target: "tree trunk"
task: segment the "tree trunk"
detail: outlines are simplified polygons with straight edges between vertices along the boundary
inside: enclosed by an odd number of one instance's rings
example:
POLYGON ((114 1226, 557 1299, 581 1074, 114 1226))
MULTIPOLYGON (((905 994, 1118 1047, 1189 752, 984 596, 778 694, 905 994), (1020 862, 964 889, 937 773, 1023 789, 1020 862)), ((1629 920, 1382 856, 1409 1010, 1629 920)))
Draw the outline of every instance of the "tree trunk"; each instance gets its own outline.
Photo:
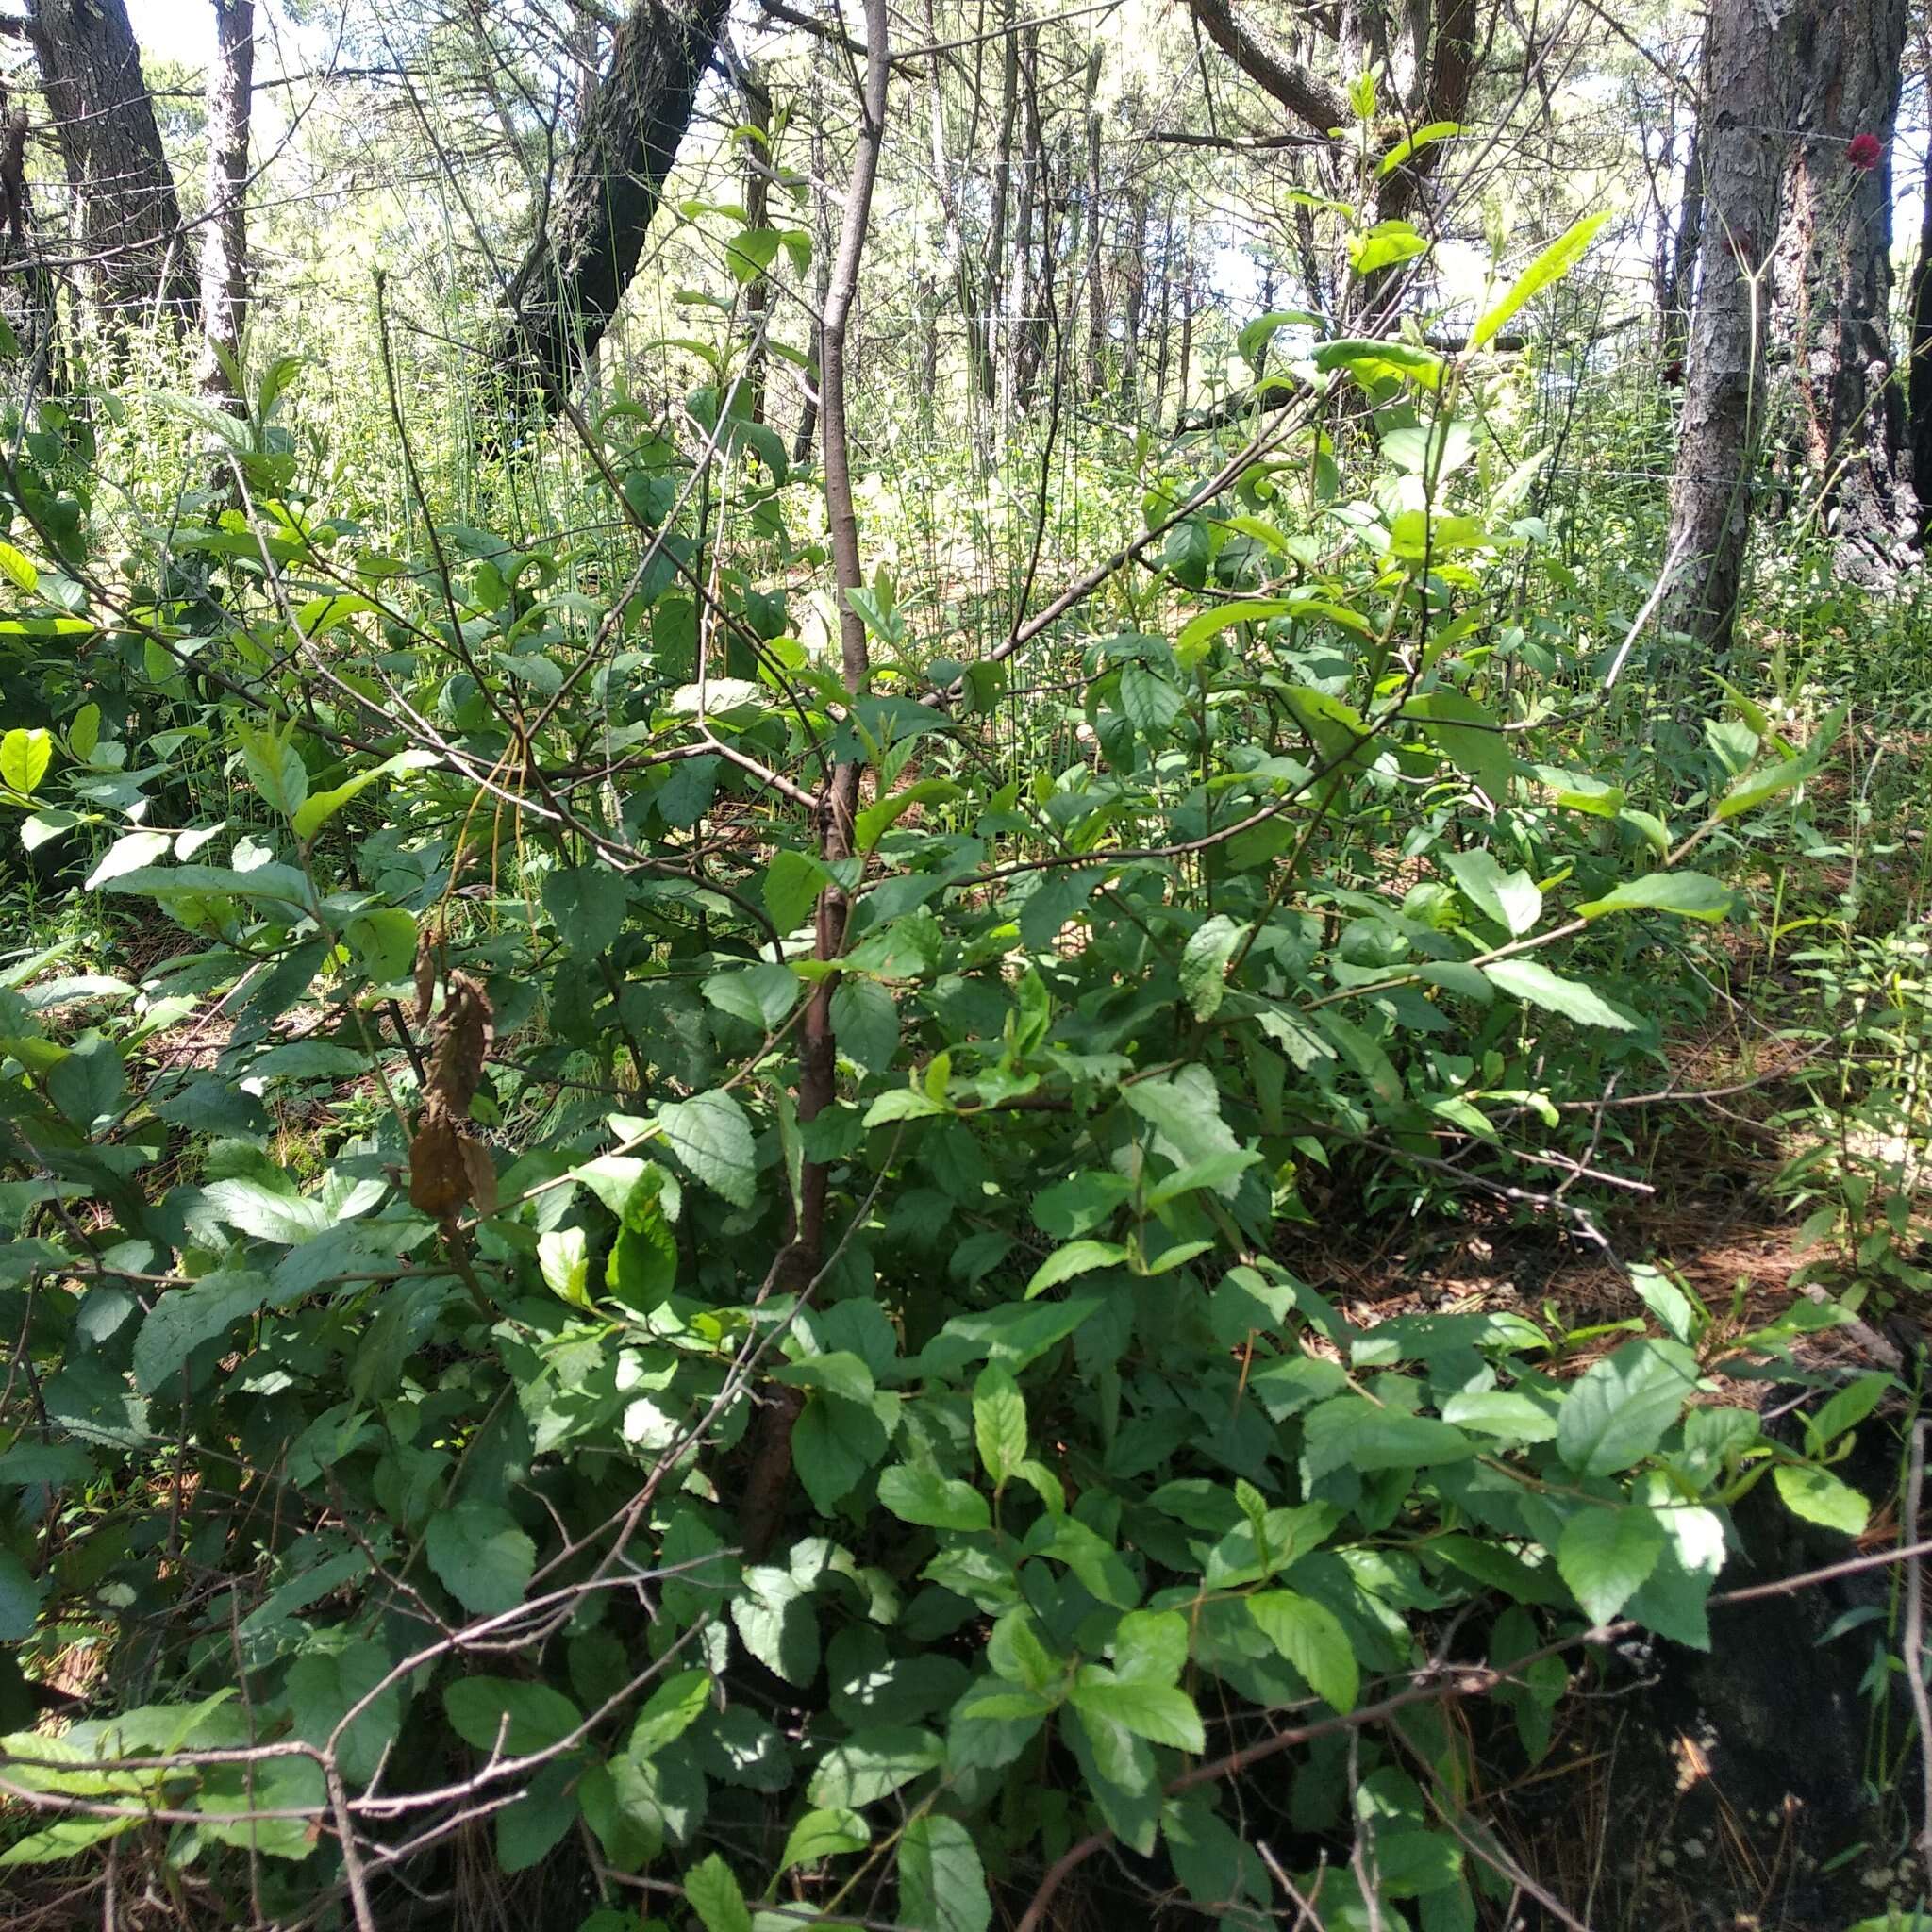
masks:
POLYGON ((542 395, 567 392, 581 366, 603 337, 639 260, 664 183, 687 127, 698 85, 727 12, 726 0, 637 0, 617 28, 608 63, 586 109, 582 137, 569 158, 564 183, 506 293, 512 323, 493 352, 500 367, 535 369, 542 395))
POLYGON ((1701 106, 1693 116, 1690 146, 1686 158, 1677 216, 1664 286, 1661 294, 1661 347, 1666 363, 1681 360, 1686 346, 1693 304, 1695 270, 1702 237, 1704 209, 1704 169, 1702 148, 1706 111, 1701 106))
POLYGON ((24 395, 17 390, 11 399, 25 407, 25 399, 49 384, 57 392, 66 385, 58 352, 58 313, 52 275, 38 258, 30 193, 25 161, 29 122, 25 105, 8 106, 4 87, 0 87, 0 261, 8 271, 0 276, 0 314, 28 365, 24 395))
POLYGON ((1138 399, 1140 385, 1141 338, 1146 297, 1146 242, 1148 190, 1139 181, 1129 192, 1122 266, 1124 331, 1120 388, 1123 407, 1130 410, 1138 399))
POLYGON ((249 291, 246 210, 254 61, 254 0, 214 0, 217 34, 216 57, 209 70, 207 103, 208 199, 201 250, 201 309, 203 348, 197 374, 200 387, 208 393, 233 398, 238 391, 228 373, 240 367, 242 329, 249 291))
POLYGON ((823 187, 826 179, 827 153, 824 137, 824 49, 815 42, 810 72, 809 99, 811 117, 811 175, 814 185, 813 210, 814 315, 809 333, 809 384, 793 441, 791 459, 795 466, 808 461, 818 426, 823 346, 822 321, 829 296, 831 269, 831 237, 828 202, 823 187))
POLYGON ((1097 43, 1090 54, 1086 84, 1085 277, 1087 300, 1087 338, 1084 388, 1089 402, 1099 396, 1104 386, 1107 334, 1105 282, 1101 254, 1101 160, 1103 124, 1096 101, 1102 64, 1102 49, 1097 43))
POLYGON ((995 153, 986 279, 988 358, 983 375, 985 400, 991 406, 1002 401, 1006 392, 1006 371, 1009 364, 1011 346, 1003 325, 1008 276, 1007 258, 1014 135, 1018 113, 1018 50, 1012 0, 1003 0, 1001 122, 995 153))
POLYGON ((1790 174, 1790 250, 1780 265, 1785 271, 1803 467, 1834 538, 1835 568, 1843 578, 1876 588, 1891 583, 1901 563, 1912 562, 1919 507, 1899 462, 1902 425, 1890 341, 1891 155, 1907 18, 1906 0, 1877 0, 1856 9, 1829 0, 1807 0, 1797 22, 1795 121, 1802 134, 1790 174))
MULTIPOLYGON (((757 132, 745 141, 744 204, 747 228, 761 229, 767 225, 772 161, 770 140, 772 125, 772 99, 769 88, 757 69, 747 66, 741 78, 744 125, 757 132)), ((747 348, 742 381, 743 414, 750 423, 762 424, 765 418, 764 372, 766 358, 763 336, 771 291, 768 274, 760 272, 745 288, 744 302, 747 348)))
POLYGON ((1728 650, 1741 576, 1765 391, 1764 300, 1788 151, 1795 8, 1789 0, 1719 0, 1710 16, 1704 60, 1707 123, 1704 159, 1706 211, 1700 254, 1699 293, 1689 346, 1665 567, 1674 573, 1668 607, 1674 626, 1689 633, 1706 658, 1728 650))
POLYGON ((78 206, 80 248, 90 258, 85 284, 109 325, 122 326, 156 307, 180 330, 196 311, 197 290, 185 259, 178 202, 124 0, 34 0, 25 26, 39 63, 65 173, 78 206))

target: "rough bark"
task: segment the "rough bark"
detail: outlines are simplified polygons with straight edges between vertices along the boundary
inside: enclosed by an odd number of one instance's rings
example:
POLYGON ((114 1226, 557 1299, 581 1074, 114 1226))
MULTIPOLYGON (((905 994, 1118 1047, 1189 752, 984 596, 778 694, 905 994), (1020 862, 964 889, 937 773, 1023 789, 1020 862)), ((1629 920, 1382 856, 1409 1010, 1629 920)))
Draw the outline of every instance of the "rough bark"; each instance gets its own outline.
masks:
POLYGON ((1696 264, 1702 237, 1704 211, 1704 168, 1702 151, 1705 113, 1701 108, 1693 119, 1670 255, 1660 296, 1661 326, 1660 346, 1667 363, 1683 358, 1693 303, 1696 264))
MULTIPOLYGON (((29 124, 26 108, 17 103, 9 107, 4 87, 0 87, 0 313, 28 365, 25 388, 30 392, 48 380, 56 390, 64 386, 64 372, 58 367, 56 300, 52 275, 38 258, 30 189, 25 175, 25 151, 29 124)), ((19 388, 8 382, 18 401, 19 388)))
POLYGON ((217 33, 216 57, 209 70, 207 97, 208 203, 201 242, 201 316, 203 347, 197 372, 200 386, 210 394, 234 395, 226 366, 239 366, 249 284, 246 209, 254 63, 254 0, 214 0, 217 33))
POLYGON ((1705 92, 1708 117, 1705 149, 1706 210, 1699 261, 1699 296, 1689 343, 1667 554, 1673 576, 1667 606, 1671 620, 1709 658, 1728 649, 1740 583, 1765 391, 1764 297, 1777 225, 1788 147, 1796 8, 1790 0, 1719 0, 1710 16, 1705 53, 1705 92))
POLYGON ((581 137, 570 156, 563 183, 506 294, 511 324, 495 347, 495 359, 505 369, 532 365, 541 375, 537 394, 567 393, 577 373, 603 338, 637 264, 667 175, 686 130, 701 76, 714 51, 728 0, 636 0, 617 28, 609 58, 585 111, 581 137))
POLYGON ((84 284, 109 325, 120 325, 157 307, 180 329, 195 314, 196 284, 184 257, 178 200, 124 0, 34 0, 25 27, 37 58, 64 169, 78 208, 80 250, 90 258, 84 284))
POLYGON ((1876 588, 1891 583, 1903 563, 1914 562, 1919 507, 1901 461, 1902 416, 1890 340, 1892 139, 1899 102, 1907 14, 1906 0, 1874 0, 1857 9, 1831 0, 1806 0, 1797 20, 1795 123, 1802 132, 1790 172, 1790 242, 1780 295, 1789 313, 1802 467, 1832 535, 1836 571, 1844 578, 1876 588), (1851 158, 1851 142, 1861 135, 1879 146, 1876 167, 1859 167, 1851 158))

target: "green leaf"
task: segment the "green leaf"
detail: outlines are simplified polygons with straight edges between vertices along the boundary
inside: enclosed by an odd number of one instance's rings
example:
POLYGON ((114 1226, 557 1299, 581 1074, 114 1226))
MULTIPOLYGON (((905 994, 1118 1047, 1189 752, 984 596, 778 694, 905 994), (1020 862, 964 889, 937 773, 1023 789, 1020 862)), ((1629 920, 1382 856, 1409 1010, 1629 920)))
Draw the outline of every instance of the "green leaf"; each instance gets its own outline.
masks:
POLYGON ((1024 1300, 1033 1300, 1052 1287, 1098 1268, 1123 1265, 1128 1259, 1129 1250, 1122 1244, 1086 1239, 1065 1244, 1047 1257, 1033 1273, 1024 1291, 1024 1300))
POLYGON ((14 728, 0 736, 0 783, 19 796, 31 796, 47 772, 52 757, 52 739, 48 730, 14 728))
POLYGON ((539 1267, 545 1284, 557 1296, 588 1312, 593 1311, 595 1306, 588 1291, 589 1241, 587 1232, 579 1226, 548 1230, 540 1236, 538 1243, 539 1267))
POLYGON ((1871 1515, 1868 1499, 1827 1470, 1813 1464, 1779 1464, 1774 1472, 1774 1480, 1782 1500, 1794 1515, 1851 1538, 1863 1533, 1871 1515))
POLYGON ((1601 999, 1588 985, 1560 977, 1537 961, 1514 958, 1485 965, 1480 969, 1495 986, 1520 999, 1584 1024, 1617 1030, 1632 1030, 1634 1023, 1601 999))
MULTIPOLYGON (((1161 1078, 1139 1081, 1124 1089, 1122 1096, 1130 1109, 1155 1128, 1162 1150, 1180 1167, 1192 1167, 1218 1156, 1238 1152, 1241 1144, 1221 1117, 1219 1087, 1208 1068, 1192 1064, 1161 1078)), ((1224 1185, 1219 1191, 1230 1198, 1239 1187, 1239 1180, 1224 1185)))
POLYGON ((502 1507, 469 1499, 437 1512, 429 1519, 425 1550, 431 1570, 464 1607, 478 1616, 495 1615, 520 1604, 536 1564, 536 1545, 502 1507))
POLYGON ((897 1863, 899 1889, 894 1920, 917 1932, 988 1932, 993 1913, 979 1855, 965 1825, 952 1818, 926 1812, 913 1819, 900 1838, 897 1863))
POLYGON ((39 579, 36 566, 13 544, 0 541, 0 572, 21 591, 31 593, 37 589, 39 579))
POLYGON ((1445 1423, 1376 1404, 1363 1396, 1349 1394, 1320 1403, 1304 1416, 1304 1461, 1310 1483, 1333 1470, 1349 1467, 1364 1472, 1394 1468, 1415 1468, 1465 1459, 1475 1455, 1475 1445, 1461 1431, 1445 1423))
POLYGON ((1468 131, 1462 124, 1449 121, 1440 121, 1427 124, 1398 142, 1385 154, 1377 165, 1377 177, 1384 177, 1408 161, 1421 149, 1441 141, 1461 135, 1468 131))
POLYGON ((34 1630, 46 1587, 45 1580, 33 1577, 17 1556, 8 1549, 0 1548, 0 1641, 16 1642, 25 1640, 34 1630))
POLYGON ((885 1798, 941 1764, 944 1754, 936 1734, 911 1725, 876 1724, 866 1727, 828 1751, 807 1787, 811 1804, 828 1808, 859 1807, 885 1798))
POLYGON ((336 1212, 320 1199, 296 1197, 254 1179, 238 1177, 210 1183, 202 1192, 203 1204, 223 1223, 258 1240, 291 1246, 317 1238, 337 1224, 336 1212))
POLYGON ((342 1731, 337 1744, 338 1762, 344 1777, 353 1784, 364 1785, 374 1776, 385 1747, 395 1738, 402 1714, 402 1684, 396 1683, 375 1691, 391 1668, 389 1656, 377 1642, 311 1640, 290 1665, 284 1693, 296 1734, 314 1745, 323 1746, 349 1711, 368 1697, 370 1701, 342 1731))
POLYGON ((399 770, 416 768, 427 761, 422 754, 403 753, 353 776, 339 787, 307 796, 291 815, 291 827, 296 837, 305 842, 311 841, 322 826, 370 786, 399 770))
POLYGON ((1586 920, 1621 910, 1657 910, 1707 922, 1723 921, 1733 908, 1736 894, 1718 880, 1695 872, 1659 871, 1620 885, 1599 899, 1581 905, 1577 909, 1586 920))
POLYGON ((107 1819, 68 1819, 25 1835, 0 1855, 0 1867, 69 1862, 83 1851, 114 1837, 143 1822, 143 1812, 131 1810, 122 1817, 107 1819))
MULTIPOLYGON (((1347 246, 1352 268, 1358 277, 1365 277, 1411 258, 1428 250, 1428 240, 1406 220, 1390 220, 1377 223, 1363 232, 1347 237, 1347 246)), ((1357 361, 1350 366, 1359 372, 1360 365, 1357 361)))
POLYGON ((1192 1700, 1179 1687, 1136 1678, 1123 1678, 1102 1665, 1084 1665, 1077 1673, 1069 1697, 1078 1709, 1102 1717, 1147 1741, 1198 1754, 1205 1749, 1205 1732, 1192 1700))
POLYGON ((693 1176, 740 1208, 751 1208, 756 1197, 756 1150, 750 1121, 734 1095, 716 1091, 699 1094, 688 1101, 664 1103, 657 1114, 667 1143, 693 1176))
POLYGON ((101 858, 84 882, 85 890, 94 890, 108 881, 135 869, 149 866, 167 853, 173 841, 170 833, 137 831, 123 835, 101 858))
POLYGON ((1343 1625, 1325 1606, 1292 1591, 1282 1590, 1259 1593, 1247 1598, 1248 1612, 1260 1631, 1318 1695, 1340 1713, 1352 1709, 1359 1690, 1359 1668, 1343 1625))
POLYGON ((234 727, 251 783, 263 801, 283 817, 291 820, 308 796, 308 771, 293 744, 295 724, 291 719, 282 727, 254 725, 239 720, 234 727))
POLYGON ((1583 256, 1598 232, 1610 218, 1609 209, 1581 218, 1539 255, 1507 291, 1478 321, 1470 337, 1469 348, 1478 350, 1493 339, 1524 305, 1569 272, 1583 256))
POLYGON ((766 871, 760 892, 774 925, 782 935, 795 930, 810 913, 829 877, 821 862, 810 855, 790 848, 777 850, 766 871))
POLYGON ((1654 1452, 1698 1387, 1696 1357, 1679 1342, 1647 1339, 1631 1341, 1591 1367, 1571 1388, 1559 1409, 1557 1449, 1567 1466, 1584 1476, 1604 1476, 1622 1471, 1654 1452))
POLYGON ((697 1669, 677 1673, 657 1686, 639 1712, 625 1744, 625 1754, 636 1760, 647 1759, 682 1737, 709 1709, 713 1679, 708 1671, 697 1669))
POLYGON ((858 852, 872 852, 880 839, 907 811, 919 805, 948 802, 961 795, 960 788, 951 781, 926 777, 876 802, 858 814, 855 823, 855 841, 858 852))
POLYGON ((991 1363, 978 1376, 973 1391, 973 1408, 975 1441, 982 1466, 996 1487, 1003 1488, 1028 1457, 1028 1431, 1025 1400, 1012 1375, 1004 1368, 991 1363))
POLYGON ((1541 893, 1526 872, 1520 870, 1506 874, 1488 848, 1473 848, 1466 852, 1442 852, 1441 861, 1465 894, 1483 914, 1507 929, 1513 937, 1521 937, 1535 925, 1541 913, 1541 893))
POLYGON ((1158 746, 1186 708, 1186 694, 1145 663, 1136 658, 1124 665, 1119 677, 1119 708, 1146 741, 1158 746))
POLYGON ((1555 1552, 1558 1572, 1594 1624, 1609 1623, 1655 1571, 1666 1545, 1665 1532, 1653 1510, 1635 1505, 1619 1507, 1580 1507, 1564 1525, 1555 1552))
POLYGON ((970 1532, 991 1528, 991 1510, 985 1497, 966 1482, 942 1476, 931 1470, 902 1464, 884 1471, 878 1480, 879 1502, 902 1521, 937 1529, 970 1532))
POLYGON ((846 1807, 808 1809, 791 1825, 776 1870, 781 1874, 798 1866, 816 1864, 826 1858, 863 1850, 871 1841, 871 1831, 858 1812, 846 1807))
POLYGON ((255 1313, 268 1298, 271 1285, 267 1276, 250 1269, 224 1270, 188 1287, 166 1290, 157 1297, 136 1338, 132 1362, 135 1385, 143 1394, 157 1391, 179 1371, 196 1348, 226 1332, 233 1324, 255 1313))
POLYGON ((500 1747, 508 1755, 521 1757, 541 1751, 568 1737, 583 1724, 583 1715, 575 1703, 560 1691, 541 1682, 491 1676, 474 1676, 458 1679, 445 1688, 442 1700, 453 1730, 475 1749, 489 1751, 500 1747))
POLYGON ((708 1932, 753 1932, 753 1921, 738 1879, 718 1854, 713 1853, 684 1874, 685 1898, 708 1932))
POLYGON ((1421 719, 1427 735, 1457 768, 1474 780, 1496 807, 1507 802, 1514 763, 1507 741, 1491 714, 1481 705, 1458 691, 1441 691, 1409 700, 1404 715, 1421 719))
POLYGON ((1219 913, 1205 921, 1190 938, 1183 952, 1179 974, 1181 986, 1198 1020, 1208 1020, 1219 1009, 1226 991, 1224 974, 1229 962, 1246 939, 1251 927, 1219 913))
POLYGON ((1396 341, 1367 339, 1341 339, 1317 346, 1313 358, 1316 368, 1325 373, 1338 368, 1347 368, 1360 378, 1372 381, 1384 375, 1407 376, 1430 390, 1439 386, 1444 367, 1442 358, 1431 351, 1396 341))

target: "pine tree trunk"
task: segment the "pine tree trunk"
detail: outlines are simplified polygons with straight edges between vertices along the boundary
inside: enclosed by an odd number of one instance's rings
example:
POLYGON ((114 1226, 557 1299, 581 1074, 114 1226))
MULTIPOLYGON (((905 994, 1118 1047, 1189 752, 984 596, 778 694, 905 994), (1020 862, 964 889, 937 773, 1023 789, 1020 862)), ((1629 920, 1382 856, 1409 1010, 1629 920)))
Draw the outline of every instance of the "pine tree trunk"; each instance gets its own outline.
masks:
POLYGON ((1833 536, 1835 569, 1846 579, 1875 588, 1891 584, 1901 565, 1914 561, 1919 506, 1900 462, 1902 418, 1890 342, 1891 155, 1907 18, 1906 0, 1874 0, 1857 8, 1837 0, 1807 0, 1798 23, 1795 119, 1802 135, 1790 172, 1790 249, 1779 265, 1793 356, 1800 455, 1807 478, 1833 536))
POLYGON ((197 372, 200 387, 210 394, 234 398, 228 367, 239 367, 249 285, 246 207, 254 65, 254 0, 214 0, 217 34, 216 57, 209 70, 207 103, 208 198, 201 250, 201 309, 203 348, 197 372))
POLYGON ((617 28, 610 58, 584 116, 583 134, 570 157, 561 190, 506 293, 512 323, 494 352, 500 367, 535 369, 542 396, 566 393, 606 331, 637 264, 667 175, 686 130, 698 86, 727 12, 726 0, 637 0, 617 28))
POLYGON ((1706 112, 1702 108, 1694 115, 1664 286, 1660 294, 1661 325, 1660 345, 1666 363, 1681 360, 1688 339, 1704 215, 1704 170, 1702 147, 1706 112))
POLYGON ((37 58, 65 171, 79 209, 79 242, 90 261, 84 283, 110 325, 123 325, 157 307, 180 329, 196 311, 198 291, 184 257, 178 201, 124 0, 35 0, 25 25, 37 58))
POLYGON ((1699 294, 1690 338, 1667 553, 1673 581, 1667 608, 1674 626, 1688 632, 1706 658, 1727 652, 1740 585, 1765 391, 1765 300, 1788 150, 1795 9, 1790 0, 1716 0, 1706 41, 1705 91, 1708 118, 1704 158, 1706 210, 1700 252, 1699 294))

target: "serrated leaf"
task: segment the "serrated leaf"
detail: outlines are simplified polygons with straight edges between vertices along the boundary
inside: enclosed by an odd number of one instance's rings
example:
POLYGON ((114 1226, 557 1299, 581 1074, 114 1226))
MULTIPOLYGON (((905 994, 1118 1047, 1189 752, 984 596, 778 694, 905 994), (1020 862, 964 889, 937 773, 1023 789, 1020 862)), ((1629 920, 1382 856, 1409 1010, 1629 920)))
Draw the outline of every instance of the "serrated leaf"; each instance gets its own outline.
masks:
POLYGON ((1580 1475, 1602 1476, 1619 1473, 1655 1451, 1697 1388, 1696 1358, 1679 1343, 1648 1339, 1631 1341, 1591 1367, 1567 1392, 1558 1414, 1557 1449, 1564 1462, 1580 1475))
POLYGON ((1263 1591, 1246 1599, 1250 1616, 1270 1642, 1324 1701, 1340 1713, 1352 1709, 1359 1690, 1359 1668, 1347 1634, 1339 1620, 1323 1605, 1292 1591, 1263 1591))
POLYGON ((969 1532, 989 1529, 992 1519, 986 1498, 966 1482, 942 1476, 933 1471, 909 1465, 897 1465, 881 1473, 878 1483, 879 1502, 902 1521, 937 1529, 969 1532))
POLYGON ((1593 1624, 1609 1623, 1654 1572, 1666 1545, 1665 1534, 1654 1512, 1639 1505, 1618 1507, 1580 1508, 1563 1527, 1555 1554, 1558 1572, 1593 1624))
POLYGON ((898 1853, 899 1895, 895 1920, 916 1932, 988 1932, 993 1914, 979 1855, 965 1825, 950 1817, 926 1812, 913 1819, 901 1837, 898 1853))
POLYGON ((984 1470, 996 1486, 1003 1487, 1026 1461, 1028 1450, 1027 1416, 1024 1398, 1012 1375, 1004 1368, 991 1363, 978 1376, 972 1394, 975 1442, 984 1470))
POLYGON ((1077 1674, 1070 1693, 1071 1700, 1083 1713, 1092 1713, 1148 1741, 1197 1754, 1205 1750, 1205 1731, 1192 1700, 1178 1687, 1140 1679, 1124 1679, 1101 1665, 1084 1665, 1077 1674))
POLYGON ((159 832, 137 831, 124 835, 98 861, 84 882, 85 890, 92 890, 112 879, 135 869, 151 865, 166 854, 172 842, 171 835, 159 832))
POLYGON ((712 1854, 684 1874, 685 1898, 708 1932, 753 1932, 753 1921, 739 1881, 718 1854, 712 1854))
POLYGON ((481 1617, 511 1609, 521 1601, 536 1564, 536 1545, 502 1507, 475 1500, 464 1500, 431 1516, 424 1547, 431 1570, 465 1608, 481 1617))
POLYGON ((740 1103, 728 1092, 714 1090, 682 1102, 666 1102, 657 1113, 666 1142, 692 1175, 736 1206, 749 1208, 756 1197, 756 1148, 750 1122, 740 1103))
POLYGON ((482 1675, 457 1679, 444 1688, 443 1704, 453 1730, 475 1749, 487 1751, 500 1747, 508 1756, 525 1756, 547 1748, 574 1733, 583 1723, 583 1714, 569 1697, 546 1684, 528 1680, 482 1675))
POLYGON ((268 1298, 271 1285, 266 1276, 249 1269, 222 1270, 192 1285, 161 1291, 145 1317, 135 1341, 132 1365, 136 1387, 144 1394, 157 1391, 179 1371, 196 1348, 225 1333, 232 1324, 255 1313, 268 1298))
POLYGON ((1183 953, 1179 973, 1181 987, 1198 1020, 1208 1020, 1220 1008, 1226 991, 1224 974, 1229 962, 1246 939, 1250 927, 1224 915, 1213 915, 1191 935, 1183 953))
POLYGON ((801 1865, 815 1864, 826 1858, 863 1850, 871 1841, 871 1831, 860 1815, 851 1808, 840 1807, 809 1809, 795 1822, 789 1832, 777 1868, 780 1874, 801 1865))

